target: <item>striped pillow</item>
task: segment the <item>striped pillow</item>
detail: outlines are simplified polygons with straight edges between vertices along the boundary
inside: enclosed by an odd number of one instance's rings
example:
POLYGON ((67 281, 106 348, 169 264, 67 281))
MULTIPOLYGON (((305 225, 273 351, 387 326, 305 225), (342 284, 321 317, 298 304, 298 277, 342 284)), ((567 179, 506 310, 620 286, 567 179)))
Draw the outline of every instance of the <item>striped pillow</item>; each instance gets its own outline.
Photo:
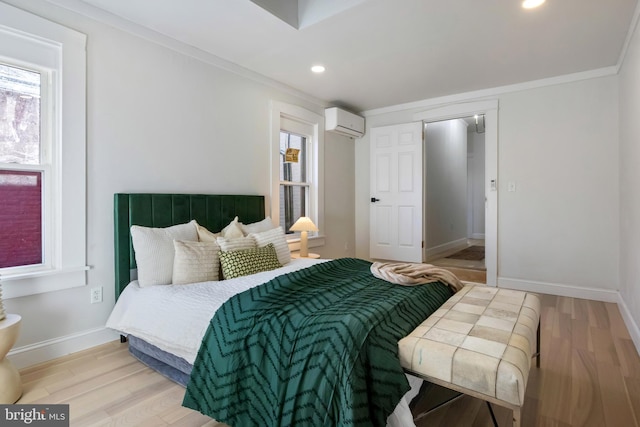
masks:
POLYGON ((256 246, 255 242, 252 238, 248 237, 230 238, 218 237, 217 242, 221 250, 226 251, 231 251, 238 250, 255 248, 256 246))
POLYGON ((284 232, 280 226, 276 228, 262 232, 249 234, 249 237, 253 238, 257 247, 263 247, 269 244, 273 244, 275 248, 280 264, 285 265, 291 261, 291 255, 284 232))
POLYGON ((219 256, 220 248, 216 242, 195 242, 174 240, 175 255, 174 259, 173 270, 172 284, 185 284, 209 281, 217 281, 219 278, 219 256))

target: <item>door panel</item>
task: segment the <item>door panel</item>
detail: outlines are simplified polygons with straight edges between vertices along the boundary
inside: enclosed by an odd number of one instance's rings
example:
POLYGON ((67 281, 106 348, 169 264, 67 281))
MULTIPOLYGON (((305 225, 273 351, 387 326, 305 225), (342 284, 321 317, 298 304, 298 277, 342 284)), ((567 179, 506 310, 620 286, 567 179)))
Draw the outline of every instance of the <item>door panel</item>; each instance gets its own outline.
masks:
POLYGON ((422 200, 423 196, 422 163, 423 142, 422 121, 406 124, 373 128, 370 133, 371 137, 371 195, 372 199, 370 211, 370 258, 415 262, 422 262, 422 200))
POLYGON ((403 153, 398 153, 398 192, 414 192, 414 173, 413 169, 414 163, 414 152, 405 152, 403 153))
POLYGON ((376 163, 377 173, 375 179, 378 192, 389 192, 391 189, 391 163, 392 159, 391 155, 386 154, 382 154, 376 157, 376 163))

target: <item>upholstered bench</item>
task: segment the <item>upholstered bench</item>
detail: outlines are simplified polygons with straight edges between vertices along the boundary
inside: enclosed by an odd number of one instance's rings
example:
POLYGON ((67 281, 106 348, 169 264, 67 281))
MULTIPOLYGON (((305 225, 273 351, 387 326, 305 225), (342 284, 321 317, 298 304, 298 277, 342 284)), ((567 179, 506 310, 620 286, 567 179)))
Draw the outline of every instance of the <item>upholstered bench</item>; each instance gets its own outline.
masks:
POLYGON ((532 356, 536 356, 539 367, 539 335, 540 301, 536 294, 484 286, 467 285, 453 296, 410 334, 399 342, 399 353, 402 366, 406 371, 433 383, 486 401, 492 403, 512 409, 514 427, 520 427, 520 411, 523 404, 532 356))

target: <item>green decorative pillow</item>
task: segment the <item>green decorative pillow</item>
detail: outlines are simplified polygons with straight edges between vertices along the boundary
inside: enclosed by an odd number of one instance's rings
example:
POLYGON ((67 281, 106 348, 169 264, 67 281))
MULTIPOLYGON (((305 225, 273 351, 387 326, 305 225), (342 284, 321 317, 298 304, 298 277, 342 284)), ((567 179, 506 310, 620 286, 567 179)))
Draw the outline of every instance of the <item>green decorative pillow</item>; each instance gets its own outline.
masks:
POLYGON ((224 279, 229 279, 271 270, 281 267, 273 244, 269 244, 263 247, 231 251, 220 251, 220 260, 224 279))

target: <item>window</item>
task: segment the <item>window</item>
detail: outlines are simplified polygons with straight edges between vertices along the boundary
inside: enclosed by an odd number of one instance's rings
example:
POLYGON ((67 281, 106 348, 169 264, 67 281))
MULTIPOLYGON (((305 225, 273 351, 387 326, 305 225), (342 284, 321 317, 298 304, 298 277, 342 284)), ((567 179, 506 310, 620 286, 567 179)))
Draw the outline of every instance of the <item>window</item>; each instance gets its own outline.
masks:
MULTIPOLYGON (((280 218, 279 224, 283 226, 286 233, 294 233, 288 229, 302 216, 310 216, 313 211, 310 205, 313 198, 313 188, 308 170, 312 170, 313 165, 310 147, 312 139, 311 135, 312 131, 305 135, 299 135, 286 129, 292 129, 292 125, 280 130, 280 218)), ((304 125, 292 123, 298 127, 304 127, 304 125)), ((282 120, 283 124, 289 122, 289 120, 282 120)))
POLYGON ((0 268, 40 265, 44 263, 42 225, 43 191, 43 181, 49 181, 46 156, 41 137, 41 76, 40 72, 0 63, 0 203, 3 207, 0 214, 0 268))
POLYGON ((298 249, 299 236, 288 229, 302 216, 309 216, 320 231, 314 236, 310 236, 309 247, 324 245, 323 231, 324 227, 323 160, 324 146, 324 117, 302 108, 284 103, 272 102, 272 135, 271 139, 272 153, 272 186, 271 217, 279 223, 287 234, 291 250, 298 249))
POLYGON ((3 298, 9 298, 86 285, 86 132, 85 126, 86 72, 86 36, 37 16, 0 2, 0 98, 0 212, 0 272, 3 282, 3 298))

